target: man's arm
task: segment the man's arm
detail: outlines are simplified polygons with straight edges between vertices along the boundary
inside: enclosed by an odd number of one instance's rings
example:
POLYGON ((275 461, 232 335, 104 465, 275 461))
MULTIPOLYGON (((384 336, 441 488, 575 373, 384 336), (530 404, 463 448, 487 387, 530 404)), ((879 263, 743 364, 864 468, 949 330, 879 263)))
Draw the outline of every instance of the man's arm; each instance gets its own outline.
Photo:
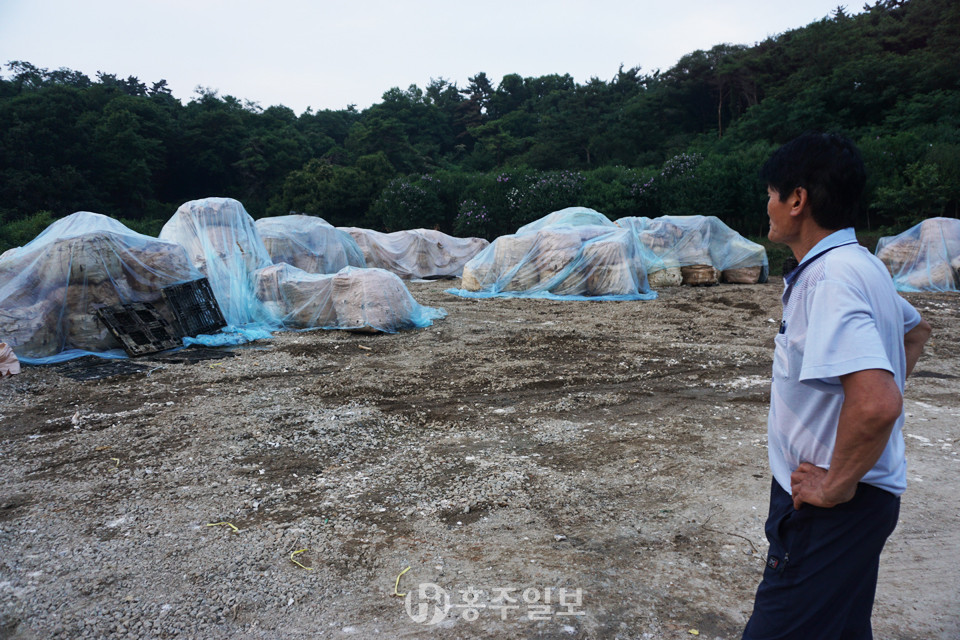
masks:
MULTIPOLYGON (((834 451, 829 471, 808 463, 801 463, 791 476, 791 482, 795 508, 799 509, 803 502, 828 508, 852 499, 859 481, 873 466, 882 454, 894 425, 902 409, 902 397, 891 372, 874 369, 852 373, 841 377, 844 394, 834 451)), ((923 319, 904 335, 906 362, 906 377, 911 374, 932 332, 930 325, 923 319)))
POLYGON ((907 332, 904 337, 904 344, 906 352, 906 376, 909 377, 922 352, 924 347, 932 332, 930 325, 924 320, 921 319, 920 323, 907 332))
POLYGON ((831 507, 852 499, 858 482, 871 469, 882 454, 894 425, 902 410, 902 396, 892 373, 881 369, 867 369, 839 377, 844 391, 844 399, 839 418, 836 440, 829 470, 804 462, 791 474, 791 486, 795 509, 804 503, 825 507, 831 507))

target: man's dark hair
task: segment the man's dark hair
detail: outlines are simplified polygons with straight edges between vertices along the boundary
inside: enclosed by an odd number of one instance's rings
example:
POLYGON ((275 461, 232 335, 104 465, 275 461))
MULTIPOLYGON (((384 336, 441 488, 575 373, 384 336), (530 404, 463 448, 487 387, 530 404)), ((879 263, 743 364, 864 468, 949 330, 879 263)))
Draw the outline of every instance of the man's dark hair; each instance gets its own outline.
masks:
POLYGON ((834 230, 853 226, 861 205, 861 198, 866 180, 865 168, 859 151, 852 141, 838 134, 806 133, 784 145, 774 152, 760 170, 760 178, 779 194, 781 202, 785 201, 797 187, 803 187, 807 192, 814 222, 825 229, 834 230))

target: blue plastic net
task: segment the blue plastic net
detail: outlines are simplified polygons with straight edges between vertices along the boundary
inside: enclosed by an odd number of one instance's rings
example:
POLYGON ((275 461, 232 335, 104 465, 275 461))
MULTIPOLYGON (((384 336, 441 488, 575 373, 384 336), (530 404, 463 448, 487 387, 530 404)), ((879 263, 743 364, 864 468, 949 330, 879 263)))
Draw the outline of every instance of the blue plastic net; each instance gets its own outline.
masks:
POLYGON ((254 326, 261 329, 297 329, 322 328, 393 332, 403 329, 427 326, 436 318, 445 316, 445 311, 424 307, 416 303, 399 277, 383 270, 343 266, 335 274, 315 273, 299 268, 285 261, 274 264, 258 229, 265 228, 271 238, 285 237, 282 257, 318 268, 324 260, 317 255, 332 245, 352 247, 346 261, 359 261, 358 248, 347 233, 333 229, 320 219, 303 216, 283 216, 279 221, 267 219, 255 223, 239 202, 225 198, 209 198, 184 204, 162 230, 161 236, 175 239, 185 245, 193 261, 206 275, 229 324, 235 327, 254 326), (299 233, 304 241, 296 244, 289 239, 299 233))
POLYGON ((764 247, 745 238, 714 216, 697 216, 664 216, 656 218, 636 217, 627 217, 616 220, 619 226, 633 230, 639 237, 642 244, 647 247, 661 260, 666 268, 674 268, 699 265, 711 266, 721 272, 745 269, 757 270, 760 282, 765 281, 768 270, 768 261, 764 247))
POLYGON ((582 207, 571 207, 553 212, 537 220, 520 227, 515 233, 520 234, 538 231, 547 227, 564 226, 585 226, 616 227, 616 224, 603 214, 593 209, 582 207))
POLYGON ((646 275, 648 264, 658 263, 656 256, 639 242, 637 235, 616 225, 603 215, 591 209, 575 207, 555 212, 520 228, 516 234, 501 236, 464 266, 460 289, 450 289, 447 293, 470 298, 511 297, 542 298, 565 300, 648 300, 656 298, 656 293, 649 288, 646 275))
POLYGON ((254 271, 272 265, 271 258, 257 232, 254 221, 240 202, 230 198, 208 198, 188 202, 180 206, 160 232, 160 239, 176 242, 185 247, 189 258, 207 279, 228 324, 238 326, 252 324, 280 328, 279 320, 270 314, 254 294, 254 271))
MULTIPOLYGON (((226 198, 210 198, 184 203, 163 228, 160 239, 137 234, 118 221, 96 213, 80 212, 57 221, 27 245, 0 255, 0 340, 9 344, 22 363, 45 364, 90 355, 112 358, 126 357, 120 345, 96 314, 99 308, 125 303, 151 303, 171 325, 174 320, 161 291, 165 287, 206 277, 229 326, 218 334, 185 338, 183 343, 216 346, 236 345, 270 337, 272 330, 326 328, 389 332, 428 326, 447 312, 416 304, 400 277, 380 269, 342 268, 332 274, 313 274, 283 263, 274 265, 251 217, 238 201, 226 198)), ((345 246, 353 246, 351 260, 359 260, 359 249, 347 233, 335 231, 345 246)))
POLYGON ((210 347, 235 346, 259 340, 266 340, 272 338, 273 327, 267 326, 248 325, 243 327, 229 326, 222 328, 218 334, 203 334, 196 336, 183 337, 183 345, 188 346, 198 345, 210 347))
POLYGON ((897 236, 880 238, 876 248, 876 256, 884 262, 890 272, 898 291, 928 291, 955 292, 960 290, 960 220, 939 217, 925 220, 897 236))
POLYGON ((256 274, 256 295, 285 328, 296 329, 320 328, 392 333, 401 330, 430 326, 433 321, 446 316, 446 310, 421 305, 414 300, 403 281, 397 275, 382 269, 346 267, 335 274, 313 274, 283 263, 259 270, 256 274))
POLYGON ((0 340, 9 343, 22 363, 43 364, 93 354, 109 357, 123 357, 120 344, 96 316, 97 309, 124 303, 151 303, 169 321, 173 320, 162 297, 161 288, 201 277, 181 245, 136 233, 118 221, 98 213, 78 212, 55 222, 28 244, 4 253, 0 259, 0 340))

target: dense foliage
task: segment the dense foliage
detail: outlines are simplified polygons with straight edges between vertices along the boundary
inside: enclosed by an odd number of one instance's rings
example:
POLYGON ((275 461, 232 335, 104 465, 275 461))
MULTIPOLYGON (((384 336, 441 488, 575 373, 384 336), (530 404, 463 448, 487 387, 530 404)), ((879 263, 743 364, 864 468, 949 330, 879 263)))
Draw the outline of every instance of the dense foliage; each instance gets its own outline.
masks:
POLYGON ((614 218, 626 215, 714 214, 745 234, 758 235, 765 229, 765 190, 756 177, 758 167, 775 146, 808 129, 839 131, 853 137, 861 146, 869 169, 868 206, 859 219, 863 228, 905 227, 922 218, 937 215, 957 216, 960 205, 960 4, 953 0, 881 0, 851 16, 840 6, 830 17, 750 46, 722 44, 684 56, 670 70, 647 73, 621 67, 609 82, 594 78, 581 86, 568 75, 525 78, 511 73, 496 84, 479 72, 463 87, 438 78, 425 87, 392 88, 371 108, 296 113, 284 106, 265 107, 201 89, 186 105, 172 95, 164 80, 148 84, 99 72, 95 81, 68 68, 51 71, 20 61, 9 62, 0 91, 0 250, 25 242, 52 219, 83 209, 109 214, 144 232, 155 233, 181 202, 211 195, 240 199, 255 217, 299 212, 320 215, 333 224, 394 230, 421 226, 491 238, 556 209, 572 205, 590 206, 614 218))

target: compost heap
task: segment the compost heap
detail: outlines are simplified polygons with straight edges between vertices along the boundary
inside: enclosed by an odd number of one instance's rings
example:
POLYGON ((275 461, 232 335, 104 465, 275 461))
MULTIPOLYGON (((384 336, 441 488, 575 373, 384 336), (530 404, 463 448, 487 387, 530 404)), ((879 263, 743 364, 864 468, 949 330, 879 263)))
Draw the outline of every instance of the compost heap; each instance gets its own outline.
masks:
POLYGON ((405 328, 429 326, 433 319, 445 316, 445 311, 416 305, 400 278, 381 270, 372 270, 344 267, 334 276, 310 273, 285 263, 273 264, 252 218, 238 201, 227 198, 208 198, 183 204, 161 231, 161 237, 175 239, 185 245, 189 256, 208 279, 228 323, 236 327, 255 327, 269 329, 334 328, 392 332, 405 328))
POLYGON ((656 256, 638 241, 637 235, 627 229, 620 228, 599 212, 581 207, 574 207, 552 213, 517 230, 515 234, 501 236, 466 264, 463 270, 462 289, 449 292, 466 297, 543 297, 557 299, 593 299, 648 300, 657 297, 647 283, 647 265, 658 263, 656 256))
POLYGON ((696 285, 716 284, 720 281, 731 283, 754 284, 767 281, 768 261, 763 246, 746 239, 715 216, 691 216, 664 216, 652 219, 644 217, 629 217, 618 219, 617 224, 636 233, 641 243, 652 251, 662 262, 662 267, 650 266, 648 275, 651 286, 658 287, 683 284, 696 285))
POLYGON ((419 279, 459 277, 465 264, 490 244, 487 240, 480 238, 458 238, 435 230, 425 229, 404 230, 391 233, 384 233, 368 229, 343 227, 356 241, 362 250, 367 266, 385 269, 405 279, 419 279))
POLYGON ((234 326, 259 325, 270 327, 279 324, 254 294, 254 272, 273 263, 251 217, 239 201, 229 198, 206 198, 183 203, 163 227, 158 237, 183 245, 186 249, 188 257, 201 273, 206 277, 228 324, 234 326))
POLYGON ((288 215, 260 219, 255 222, 256 228, 273 263, 286 263, 309 273, 320 274, 336 273, 346 266, 367 267, 363 252, 350 233, 334 227, 319 217, 303 215, 288 215))
POLYGON ((116 220, 97 213, 77 212, 55 222, 25 246, 5 252, 0 258, 0 335, 24 362, 37 364, 68 359, 89 353, 102 353, 120 349, 121 345, 97 317, 97 309, 127 303, 151 303, 168 322, 174 321, 162 297, 161 288, 201 278, 181 245, 136 233, 116 220))
POLYGON ((345 267, 335 274, 312 274, 285 263, 281 263, 256 271, 256 295, 285 327, 297 329, 320 328, 392 333, 400 330, 430 326, 433 320, 446 316, 445 310, 419 305, 410 294, 402 280, 397 275, 382 269, 345 267))
POLYGON ((880 238, 876 248, 876 256, 884 262, 890 272, 898 291, 960 291, 960 220, 939 217, 925 220, 897 236, 880 238))

